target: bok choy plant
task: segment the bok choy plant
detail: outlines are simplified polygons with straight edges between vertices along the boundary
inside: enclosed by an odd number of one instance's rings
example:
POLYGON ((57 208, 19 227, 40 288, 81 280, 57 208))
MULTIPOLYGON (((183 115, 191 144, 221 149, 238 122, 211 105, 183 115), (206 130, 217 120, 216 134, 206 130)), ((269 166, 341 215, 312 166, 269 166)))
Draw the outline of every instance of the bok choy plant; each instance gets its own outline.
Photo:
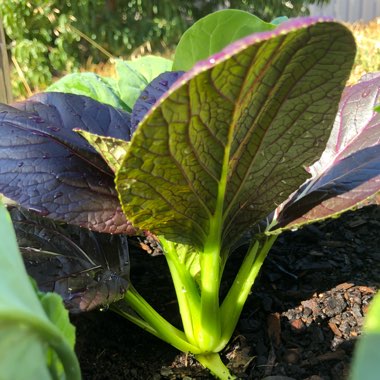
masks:
MULTIPOLYGON (((264 260, 278 235, 283 231, 338 215, 372 199, 380 189, 379 116, 373 109, 378 102, 380 76, 373 75, 354 86, 344 89, 355 55, 355 42, 349 30, 341 24, 327 19, 302 18, 284 22, 277 26, 240 11, 221 11, 210 15, 198 22, 183 35, 176 52, 172 71, 161 73, 147 85, 133 105, 131 114, 83 96, 56 92, 38 94, 26 101, 0 108, 0 123, 3 138, 0 150, 0 192, 43 220, 49 218, 58 223, 74 224, 93 230, 95 242, 98 238, 97 232, 137 235, 153 234, 164 252, 176 292, 182 323, 181 330, 159 315, 129 282, 125 249, 102 253, 105 259, 93 263, 88 287, 76 294, 64 294, 68 304, 76 296, 75 311, 86 310, 111 301, 122 300, 111 308, 146 330, 182 351, 191 353, 219 379, 234 378, 218 356, 232 336, 247 297, 264 260), (220 288, 222 275, 235 248, 248 246, 246 255, 227 294, 221 299, 220 288), (224 38, 226 25, 235 25, 232 34, 224 38), (121 258, 115 265, 106 265, 114 256, 121 258), (87 301, 89 293, 94 302, 87 301)), ((82 249, 77 238, 77 255, 91 259, 93 248, 82 249)), ((133 81, 144 77, 135 63, 133 81)), ((56 247, 60 255, 67 255, 67 248, 56 247)))

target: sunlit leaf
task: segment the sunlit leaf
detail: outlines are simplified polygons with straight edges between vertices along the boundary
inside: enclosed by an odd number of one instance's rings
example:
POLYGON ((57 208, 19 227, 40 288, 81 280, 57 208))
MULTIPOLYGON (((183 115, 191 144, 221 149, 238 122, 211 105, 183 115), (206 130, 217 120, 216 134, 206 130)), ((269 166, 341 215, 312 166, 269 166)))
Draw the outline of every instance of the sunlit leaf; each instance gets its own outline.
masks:
POLYGON ((136 131, 122 165, 117 175, 116 182, 125 213, 139 227, 178 242, 194 244, 200 247, 217 243, 221 237, 224 246, 230 246, 251 226, 264 218, 302 184, 309 177, 304 167, 312 164, 323 151, 334 120, 344 83, 349 74, 355 53, 354 41, 350 32, 340 24, 332 22, 319 22, 314 19, 303 19, 283 23, 274 31, 254 34, 234 43, 221 52, 200 63, 187 73, 153 106, 136 131))
POLYGON ((48 87, 46 91, 55 92, 71 93, 72 94, 88 96, 95 100, 112 106, 118 108, 130 111, 130 108, 121 100, 117 91, 116 80, 111 78, 104 78, 94 73, 87 72, 85 73, 75 73, 64 76, 52 85, 48 87), (113 81, 112 85, 109 81, 113 81))
POLYGON ((107 163, 114 173, 118 170, 125 155, 130 143, 131 142, 106 136, 102 136, 85 131, 81 130, 76 130, 79 134, 83 136, 97 151, 103 158, 107 163))
POLYGON ((220 51, 229 44, 253 33, 273 30, 276 26, 263 21, 259 18, 252 14, 244 11, 233 9, 227 9, 212 13, 195 22, 183 35, 176 48, 173 66, 173 70, 189 70, 195 63, 205 59, 214 54, 220 51))
POLYGON ((118 91, 123 102, 131 109, 132 109, 142 90, 155 78, 160 74, 166 71, 170 71, 172 68, 172 61, 162 57, 152 56, 144 56, 132 61, 116 60, 116 68, 118 79, 118 91))

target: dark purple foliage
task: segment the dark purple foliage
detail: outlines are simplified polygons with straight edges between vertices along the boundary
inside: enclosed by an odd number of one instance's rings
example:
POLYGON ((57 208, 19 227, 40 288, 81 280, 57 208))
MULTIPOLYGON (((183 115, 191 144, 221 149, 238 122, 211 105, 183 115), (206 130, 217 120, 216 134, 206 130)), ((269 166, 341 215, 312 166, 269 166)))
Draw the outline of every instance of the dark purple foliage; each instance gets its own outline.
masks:
POLYGON ((161 74, 157 77, 150 83, 146 87, 142 92, 136 102, 132 111, 131 118, 131 122, 132 130, 134 131, 139 123, 147 113, 162 95, 168 92, 173 83, 185 73, 182 71, 176 71, 174 72, 166 72, 161 74))
POLYGON ((95 133, 129 140, 131 135, 129 114, 83 96, 58 93, 46 93, 37 95, 26 101, 14 104, 13 107, 0 104, 0 128, 2 138, 0 148, 0 192, 25 208, 52 219, 78 225, 101 232, 120 233, 134 233, 133 229, 122 213, 114 185, 113 174, 107 165, 89 144, 72 129, 78 128, 95 133))
POLYGON ((281 211, 278 218, 279 226, 286 227, 294 226, 323 219, 339 213, 365 202, 380 191, 380 115, 373 109, 380 99, 380 73, 374 73, 363 77, 358 84, 346 88, 343 94, 333 129, 325 150, 320 159, 308 169, 314 177, 299 189, 291 198, 280 207, 281 211))
POLYGON ((22 253, 27 270, 37 283, 40 290, 45 291, 55 291, 62 296, 66 306, 72 313, 87 311, 110 303, 122 298, 129 285, 129 255, 127 239, 124 235, 110 235, 97 233, 71 225, 59 225, 51 220, 14 207, 9 210, 11 215, 19 246, 22 253))

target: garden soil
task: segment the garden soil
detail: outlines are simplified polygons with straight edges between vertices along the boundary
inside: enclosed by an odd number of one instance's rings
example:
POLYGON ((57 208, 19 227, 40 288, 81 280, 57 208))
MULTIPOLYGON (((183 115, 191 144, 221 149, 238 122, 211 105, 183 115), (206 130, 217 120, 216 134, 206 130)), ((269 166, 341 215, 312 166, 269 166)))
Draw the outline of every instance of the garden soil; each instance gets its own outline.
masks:
MULTIPOLYGON (((267 259, 244 309, 232 341, 222 353, 222 359, 240 379, 289 380, 347 380, 355 344, 361 333, 364 318, 371 300, 380 283, 380 207, 369 206, 356 211, 344 214, 341 218, 310 226, 298 231, 286 233, 279 237, 267 259)), ((119 379, 153 380, 166 379, 212 379, 213 377, 194 360, 192 356, 181 353, 110 311, 96 311, 71 317, 77 328, 77 349, 84 380, 119 379)), ((149 256, 146 252, 134 250, 131 256, 132 283, 164 315, 179 327, 177 305, 163 256, 149 256)), ((243 255, 238 252, 231 257, 224 284, 226 288, 243 255)))

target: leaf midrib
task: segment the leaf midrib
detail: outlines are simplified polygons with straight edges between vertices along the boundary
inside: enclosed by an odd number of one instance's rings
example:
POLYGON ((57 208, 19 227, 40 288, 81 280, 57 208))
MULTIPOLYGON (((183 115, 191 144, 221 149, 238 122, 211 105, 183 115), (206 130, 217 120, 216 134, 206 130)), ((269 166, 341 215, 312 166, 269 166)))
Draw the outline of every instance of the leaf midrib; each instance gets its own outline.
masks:
MULTIPOLYGON (((240 144, 233 157, 228 161, 235 164, 230 168, 229 176, 229 181, 231 178, 231 173, 233 173, 236 168, 238 164, 238 160, 241 155, 241 151, 245 145, 244 143, 253 132, 252 126, 248 131, 243 140, 240 144)), ((223 214, 223 225, 230 212, 232 207, 242 190, 248 174, 249 172, 249 167, 245 175, 233 197, 226 208, 223 214)), ((261 71, 259 76, 255 79, 251 86, 251 91, 253 91, 259 84, 260 79, 266 74, 270 66, 274 59, 278 56, 280 48, 278 48, 275 55, 272 56, 265 66, 265 69, 261 71)), ((237 116, 238 107, 242 100, 242 91, 244 88, 244 83, 241 86, 239 97, 238 96, 238 100, 235 104, 234 111, 233 122, 230 128, 233 130, 238 120, 238 114, 237 116)), ((244 82, 247 81, 247 73, 251 67, 251 65, 246 71, 244 82)), ((280 42, 279 46, 282 46, 286 38, 283 38, 280 42)), ((261 108, 262 110, 269 100, 269 96, 261 108)), ((250 167, 252 166, 256 159, 257 155, 256 153, 254 160, 251 162, 250 167)), ((259 118, 263 111, 260 111, 255 119, 259 118)), ((258 152, 262 143, 263 138, 257 148, 258 152)), ((257 57, 257 53, 252 57, 252 61, 257 57)), ((270 92, 275 91, 272 88, 270 92)))

